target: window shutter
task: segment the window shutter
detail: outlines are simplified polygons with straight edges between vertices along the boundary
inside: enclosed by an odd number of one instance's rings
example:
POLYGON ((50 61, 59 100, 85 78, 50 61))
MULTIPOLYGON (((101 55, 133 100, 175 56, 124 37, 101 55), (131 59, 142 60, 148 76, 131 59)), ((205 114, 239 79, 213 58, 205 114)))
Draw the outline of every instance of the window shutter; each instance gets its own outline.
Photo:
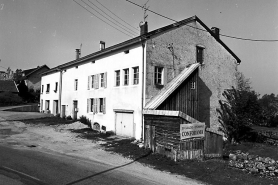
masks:
POLYGON ((104 88, 108 87, 107 86, 107 72, 105 72, 104 75, 104 88))
POLYGON ((103 114, 107 113, 106 112, 106 98, 103 98, 103 114))
POLYGON ((87 99, 87 113, 89 113, 90 101, 90 99, 87 99))
POLYGON ((95 99, 97 100, 97 107, 96 105, 97 112, 100 112, 100 107, 99 109, 100 105, 100 99, 99 98, 95 99))
POLYGON ((164 74, 163 79, 163 85, 166 85, 168 81, 167 77, 168 77, 167 71, 167 67, 164 67, 163 72, 164 73, 163 76, 164 74))
POLYGON ((87 88, 89 91, 90 87, 90 76, 88 76, 88 82, 87 86, 88 84, 87 88))
POLYGON ((96 84, 95 82, 96 88, 97 90, 99 87, 99 74, 95 75, 96 77, 95 76, 96 80, 96 84))
POLYGON ((96 98, 94 99, 95 105, 95 113, 99 112, 98 111, 97 107, 98 109, 98 98, 96 98))

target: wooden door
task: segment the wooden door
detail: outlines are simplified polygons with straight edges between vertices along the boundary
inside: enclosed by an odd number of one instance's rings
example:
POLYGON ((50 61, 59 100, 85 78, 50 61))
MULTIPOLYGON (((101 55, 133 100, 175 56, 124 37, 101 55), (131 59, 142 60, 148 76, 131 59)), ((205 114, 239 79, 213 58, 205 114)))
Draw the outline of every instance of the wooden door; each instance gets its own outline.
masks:
POLYGON ((73 120, 77 120, 78 104, 78 101, 73 101, 73 120))

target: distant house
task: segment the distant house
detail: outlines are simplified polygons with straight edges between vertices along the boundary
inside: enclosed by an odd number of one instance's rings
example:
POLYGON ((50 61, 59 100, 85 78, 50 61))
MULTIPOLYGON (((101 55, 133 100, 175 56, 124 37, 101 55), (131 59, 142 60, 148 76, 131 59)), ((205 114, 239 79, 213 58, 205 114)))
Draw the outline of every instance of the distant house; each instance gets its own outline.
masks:
POLYGON ((6 72, 4 71, 0 71, 0 80, 4 80, 6 77, 6 72))
POLYGON ((47 65, 42 65, 44 66, 39 66, 36 68, 29 69, 25 70, 22 71, 22 76, 28 89, 40 90, 41 82, 41 73, 42 73, 50 69, 47 65))
POLYGON ((10 92, 16 94, 20 93, 19 92, 17 87, 14 81, 4 80, 0 80, 0 93, 6 92, 10 92))
POLYGON ((143 136, 144 128, 144 111, 153 110, 162 110, 179 111, 201 122, 205 122, 206 126, 215 129, 219 127, 217 111, 219 107, 219 100, 223 98, 222 94, 225 89, 229 89, 236 85, 236 79, 237 67, 241 61, 223 42, 220 38, 219 29, 214 27, 210 29, 196 16, 189 18, 149 32, 147 30, 147 23, 141 25, 141 35, 105 49, 105 42, 100 41, 100 50, 79 59, 79 50, 77 50, 77 59, 58 66, 42 74, 42 84, 40 100, 41 110, 63 116, 70 116, 75 119, 83 115, 91 120, 92 126, 96 125, 104 130, 114 131, 118 135, 139 138, 143 136))

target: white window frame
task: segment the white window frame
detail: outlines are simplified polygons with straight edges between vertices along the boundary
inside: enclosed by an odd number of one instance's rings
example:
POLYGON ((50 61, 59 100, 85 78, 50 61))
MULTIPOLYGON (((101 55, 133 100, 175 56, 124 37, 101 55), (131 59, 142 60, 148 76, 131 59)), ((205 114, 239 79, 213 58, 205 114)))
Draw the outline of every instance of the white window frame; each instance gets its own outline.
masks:
POLYGON ((74 91, 77 91, 78 89, 78 79, 75 79, 74 82, 74 91))
POLYGON ((115 86, 117 87, 121 85, 121 83, 119 82, 121 82, 120 78, 121 80, 120 70, 116 70, 115 73, 115 86))
POLYGON ((128 86, 129 84, 129 68, 125 68, 127 69, 123 69, 123 84, 124 86, 128 86))
POLYGON ((154 77, 154 84, 157 85, 164 85, 164 68, 160 66, 155 66, 154 77), (160 74, 160 79, 159 77, 160 74))
POLYGON ((105 83, 104 80, 105 80, 104 77, 105 74, 104 73, 100 73, 100 80, 99 84, 100 82, 100 87, 103 88, 104 88, 105 83))
POLYGON ((133 85, 138 85, 139 83, 139 67, 137 66, 138 67, 133 67, 133 85))

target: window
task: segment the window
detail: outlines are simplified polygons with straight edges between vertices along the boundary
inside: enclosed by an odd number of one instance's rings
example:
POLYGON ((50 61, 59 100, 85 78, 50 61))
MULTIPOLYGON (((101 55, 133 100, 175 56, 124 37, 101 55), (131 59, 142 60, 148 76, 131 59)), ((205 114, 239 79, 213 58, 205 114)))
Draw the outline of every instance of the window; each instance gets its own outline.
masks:
POLYGON ((196 49, 196 57, 197 63, 203 64, 204 61, 202 60, 204 60, 203 57, 204 48, 199 46, 197 46, 196 49))
POLYGON ((88 114, 90 112, 99 113, 97 112, 105 114, 106 111, 105 110, 106 105, 105 101, 106 103, 106 98, 89 98, 91 99, 87 99, 87 110, 88 114))
POLYGON ((100 76, 100 87, 104 87, 104 73, 101 73, 100 76))
POLYGON ((95 84, 94 84, 96 76, 94 75, 92 75, 91 78, 91 85, 92 83, 91 87, 94 88, 95 88, 95 84))
POLYGON ((128 54, 129 52, 129 50, 124 51, 125 54, 128 54))
POLYGON ((129 83, 129 69, 127 68, 128 69, 124 69, 124 85, 128 85, 129 83))
POLYGON ((99 112, 101 112, 102 114, 103 110, 103 104, 104 106, 103 98, 99 98, 99 112))
POLYGON ((50 105, 50 101, 48 100, 46 100, 45 103, 45 110, 49 110, 50 105))
POLYGON ((74 84, 74 90, 77 91, 78 87, 78 79, 75 79, 74 84))
POLYGON ((57 92, 58 88, 58 82, 55 83, 55 88, 54 92, 57 92))
POLYGON ((50 89, 50 84, 47 84, 46 94, 47 93, 49 93, 50 89))
POLYGON ((133 83, 134 85, 139 84, 139 67, 134 67, 133 70, 133 83))
POLYGON ((163 67, 157 67, 156 65, 155 70, 155 72, 154 81, 156 85, 163 85, 163 67))
POLYGON ((95 101, 94 100, 96 99, 91 98, 90 101, 90 112, 94 112, 94 107, 95 101))
POLYGON ((41 93, 43 93, 44 88, 44 84, 43 86, 42 84, 41 93))
POLYGON ((115 82, 115 86, 120 86, 120 70, 116 70, 118 71, 115 71, 115 80, 116 78, 115 82))
POLYGON ((196 89, 196 83, 193 81, 190 82, 191 89, 196 89))

